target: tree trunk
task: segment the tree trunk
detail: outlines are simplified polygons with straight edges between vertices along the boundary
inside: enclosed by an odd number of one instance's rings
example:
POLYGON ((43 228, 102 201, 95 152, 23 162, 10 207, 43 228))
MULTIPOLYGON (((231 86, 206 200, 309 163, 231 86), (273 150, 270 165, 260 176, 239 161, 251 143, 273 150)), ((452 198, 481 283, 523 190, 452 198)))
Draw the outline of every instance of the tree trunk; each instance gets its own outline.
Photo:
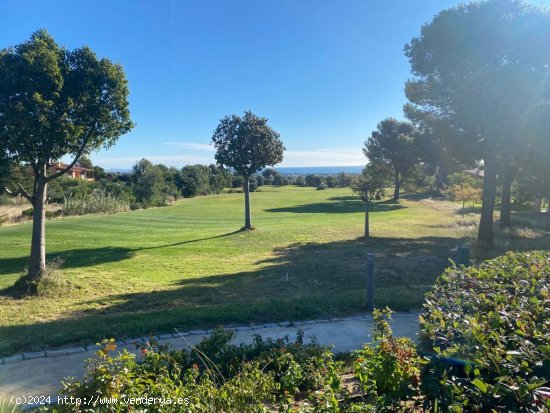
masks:
POLYGON ((436 177, 436 190, 442 193, 444 189, 447 184, 448 179, 448 175, 447 166, 442 163, 438 168, 437 170, 436 177))
POLYGON ((245 224, 244 229, 247 230, 252 230, 254 229, 251 223, 251 219, 250 198, 249 177, 244 177, 243 187, 245 196, 245 224))
POLYGON ((398 201, 399 200, 400 186, 400 174, 396 169, 394 177, 394 192, 393 199, 394 201, 398 201))
POLYGON ((365 221, 364 234, 365 238, 369 238, 370 234, 369 227, 369 201, 370 200, 366 199, 365 204, 365 221))
POLYGON ((500 228, 503 229, 507 228, 511 228, 512 224, 511 217, 511 185, 513 180, 513 176, 511 170, 505 170, 503 173, 503 178, 501 198, 500 217, 500 228))
POLYGON ((533 208, 534 212, 539 213, 541 212, 542 204, 542 198, 539 196, 538 195, 535 199, 533 208))
POLYGON ((47 192, 47 183, 43 178, 39 178, 36 186, 36 190, 34 195, 33 212, 33 222, 32 231, 31 250, 29 259, 28 276, 29 281, 36 281, 42 276, 46 268, 45 235, 45 207, 47 192))
POLYGON ((478 235, 478 242, 482 247, 489 248, 493 246, 493 217, 496 194, 496 157, 487 157, 484 160, 484 174, 482 198, 482 207, 478 235))

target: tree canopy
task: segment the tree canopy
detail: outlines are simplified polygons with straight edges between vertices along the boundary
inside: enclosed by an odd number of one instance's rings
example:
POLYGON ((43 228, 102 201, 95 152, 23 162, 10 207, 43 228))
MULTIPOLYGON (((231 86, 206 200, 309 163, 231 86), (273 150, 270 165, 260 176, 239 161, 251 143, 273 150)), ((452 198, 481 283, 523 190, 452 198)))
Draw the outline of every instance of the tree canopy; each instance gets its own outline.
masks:
POLYGON ((279 134, 267 124, 268 119, 257 116, 248 110, 242 117, 235 115, 227 116, 221 120, 212 137, 212 141, 216 149, 215 158, 218 164, 234 169, 244 177, 249 177, 267 166, 272 166, 281 162, 283 158, 284 147, 279 134))
POLYGON ((496 176, 499 162, 509 153, 517 149, 539 144, 542 137, 546 138, 550 116, 550 44, 547 40, 550 35, 550 16, 547 10, 514 0, 491 0, 465 4, 441 12, 430 23, 423 26, 419 37, 413 39, 404 49, 409 60, 414 78, 406 83, 406 94, 411 104, 406 110, 416 118, 443 125, 454 131, 455 145, 460 151, 484 160, 485 170, 482 211, 478 239, 482 244, 491 245, 493 241, 493 213, 496 191, 496 176))
POLYGON ((414 139, 414 126, 409 122, 399 121, 393 118, 388 118, 378 123, 377 128, 366 141, 363 150, 364 154, 368 157, 369 161, 381 164, 385 164, 393 170, 395 187, 394 190, 394 200, 398 200, 402 175, 410 171, 418 161, 416 154, 416 149, 414 139))

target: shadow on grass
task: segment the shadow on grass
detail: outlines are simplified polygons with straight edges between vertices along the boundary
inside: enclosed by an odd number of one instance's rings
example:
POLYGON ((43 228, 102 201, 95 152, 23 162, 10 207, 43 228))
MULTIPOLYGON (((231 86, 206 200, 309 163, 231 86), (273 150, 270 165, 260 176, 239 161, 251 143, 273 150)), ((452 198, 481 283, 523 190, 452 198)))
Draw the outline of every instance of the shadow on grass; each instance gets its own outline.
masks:
POLYGON ((463 209, 461 205, 457 205, 457 208, 455 212, 456 215, 481 214, 481 205, 477 206, 467 205, 463 209))
POLYGON ((376 305, 380 307, 388 305, 397 311, 420 307, 425 293, 448 264, 449 251, 457 245, 457 239, 449 237, 426 237, 415 239, 380 238, 346 240, 330 243, 300 243, 275 250, 273 257, 256 262, 253 270, 228 274, 221 273, 203 277, 181 279, 172 285, 156 291, 114 294, 82 303, 88 310, 64 314, 63 319, 38 324, 0 327, 0 353, 4 354, 79 341, 92 342, 107 337, 132 337, 200 326, 204 327, 232 323, 252 323, 281 320, 293 320, 349 313, 362 310, 364 306, 366 255, 369 251, 376 254, 376 305))
MULTIPOLYGON (((349 196, 343 196, 341 197, 334 197, 328 198, 328 202, 324 202, 305 204, 288 207, 274 208, 264 210, 267 212, 279 212, 302 213, 324 213, 328 214, 333 213, 337 214, 344 213, 350 213, 365 212, 365 203, 357 197, 349 196)), ((370 207, 370 213, 382 212, 386 212, 405 208, 407 207, 389 200, 387 201, 379 201, 371 202, 370 207)))
POLYGON ((222 238, 226 237, 240 233, 244 231, 242 228, 238 230, 224 234, 208 237, 184 241, 168 244, 157 246, 146 247, 136 248, 135 251, 148 250, 164 248, 172 247, 177 246, 204 241, 222 238))
MULTIPOLYGON (((56 253, 51 253, 47 255, 47 261, 60 258, 63 261, 62 268, 75 268, 92 266, 121 261, 132 258, 135 253, 139 251, 172 247, 187 244, 226 237, 242 232, 238 230, 232 232, 220 235, 156 246, 135 248, 133 249, 121 247, 109 247, 89 249, 78 249, 68 250, 56 253)), ((28 256, 0 258, 0 274, 24 273, 28 264, 28 256)))
MULTIPOLYGON (((120 261, 133 257, 134 250, 128 248, 118 247, 103 247, 105 248, 81 249, 77 249, 69 250, 57 253, 51 253, 47 255, 47 261, 51 261, 55 258, 59 258, 63 260, 62 268, 74 268, 91 266, 120 261)), ((0 274, 7 274, 17 272, 24 272, 28 264, 28 256, 5 258, 0 259, 0 274)))

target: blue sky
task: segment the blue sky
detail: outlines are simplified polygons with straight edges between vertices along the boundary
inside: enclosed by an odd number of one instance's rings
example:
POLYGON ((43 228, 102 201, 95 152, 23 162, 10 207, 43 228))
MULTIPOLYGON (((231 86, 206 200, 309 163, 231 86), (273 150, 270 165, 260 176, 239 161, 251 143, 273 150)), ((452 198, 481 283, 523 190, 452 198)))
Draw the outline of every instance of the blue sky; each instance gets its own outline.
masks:
POLYGON ((440 10, 459 3, 451 0, 225 0, 167 1, 1 0, 0 5, 0 49, 27 40, 32 32, 45 27, 61 45, 72 48, 87 44, 98 54, 123 65, 130 85, 130 110, 137 128, 121 138, 116 147, 92 155, 93 162, 108 168, 128 168, 138 159, 146 157, 156 162, 179 167, 185 164, 213 162, 213 152, 209 141, 219 119, 228 114, 239 114, 248 109, 270 119, 271 126, 279 132, 287 148, 282 166, 328 166, 358 165, 366 163, 361 151, 362 143, 380 120, 388 116, 402 117, 402 107, 405 102, 403 86, 409 75, 409 65, 403 53, 403 46, 440 10))

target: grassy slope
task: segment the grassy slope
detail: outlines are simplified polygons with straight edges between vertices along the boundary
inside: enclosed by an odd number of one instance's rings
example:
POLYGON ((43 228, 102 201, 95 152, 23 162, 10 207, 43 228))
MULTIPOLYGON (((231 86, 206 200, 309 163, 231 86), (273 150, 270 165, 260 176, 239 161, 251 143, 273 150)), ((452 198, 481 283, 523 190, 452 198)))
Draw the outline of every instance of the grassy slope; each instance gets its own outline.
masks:
MULTIPOLYGON (((265 187, 252 195, 253 221, 258 230, 248 233, 235 232, 242 226, 243 199, 240 193, 187 199, 169 207, 104 216, 70 217, 49 221, 47 225, 47 248, 49 257, 59 256, 63 258, 62 276, 71 286, 61 297, 47 298, 17 299, 0 292, 0 354, 81 340, 88 341, 107 336, 131 336, 194 326, 224 323, 292 319, 357 311, 363 305, 366 250, 377 253, 377 306, 389 305, 396 309, 419 308, 424 293, 445 265, 450 250, 464 234, 462 227, 454 225, 460 217, 449 203, 424 200, 402 200, 399 204, 377 203, 371 215, 372 241, 361 240, 363 224, 363 203, 352 197, 348 188, 319 191, 309 188, 280 188, 265 187)), ((0 290, 10 286, 24 269, 29 247, 31 224, 0 228, 0 290)))

